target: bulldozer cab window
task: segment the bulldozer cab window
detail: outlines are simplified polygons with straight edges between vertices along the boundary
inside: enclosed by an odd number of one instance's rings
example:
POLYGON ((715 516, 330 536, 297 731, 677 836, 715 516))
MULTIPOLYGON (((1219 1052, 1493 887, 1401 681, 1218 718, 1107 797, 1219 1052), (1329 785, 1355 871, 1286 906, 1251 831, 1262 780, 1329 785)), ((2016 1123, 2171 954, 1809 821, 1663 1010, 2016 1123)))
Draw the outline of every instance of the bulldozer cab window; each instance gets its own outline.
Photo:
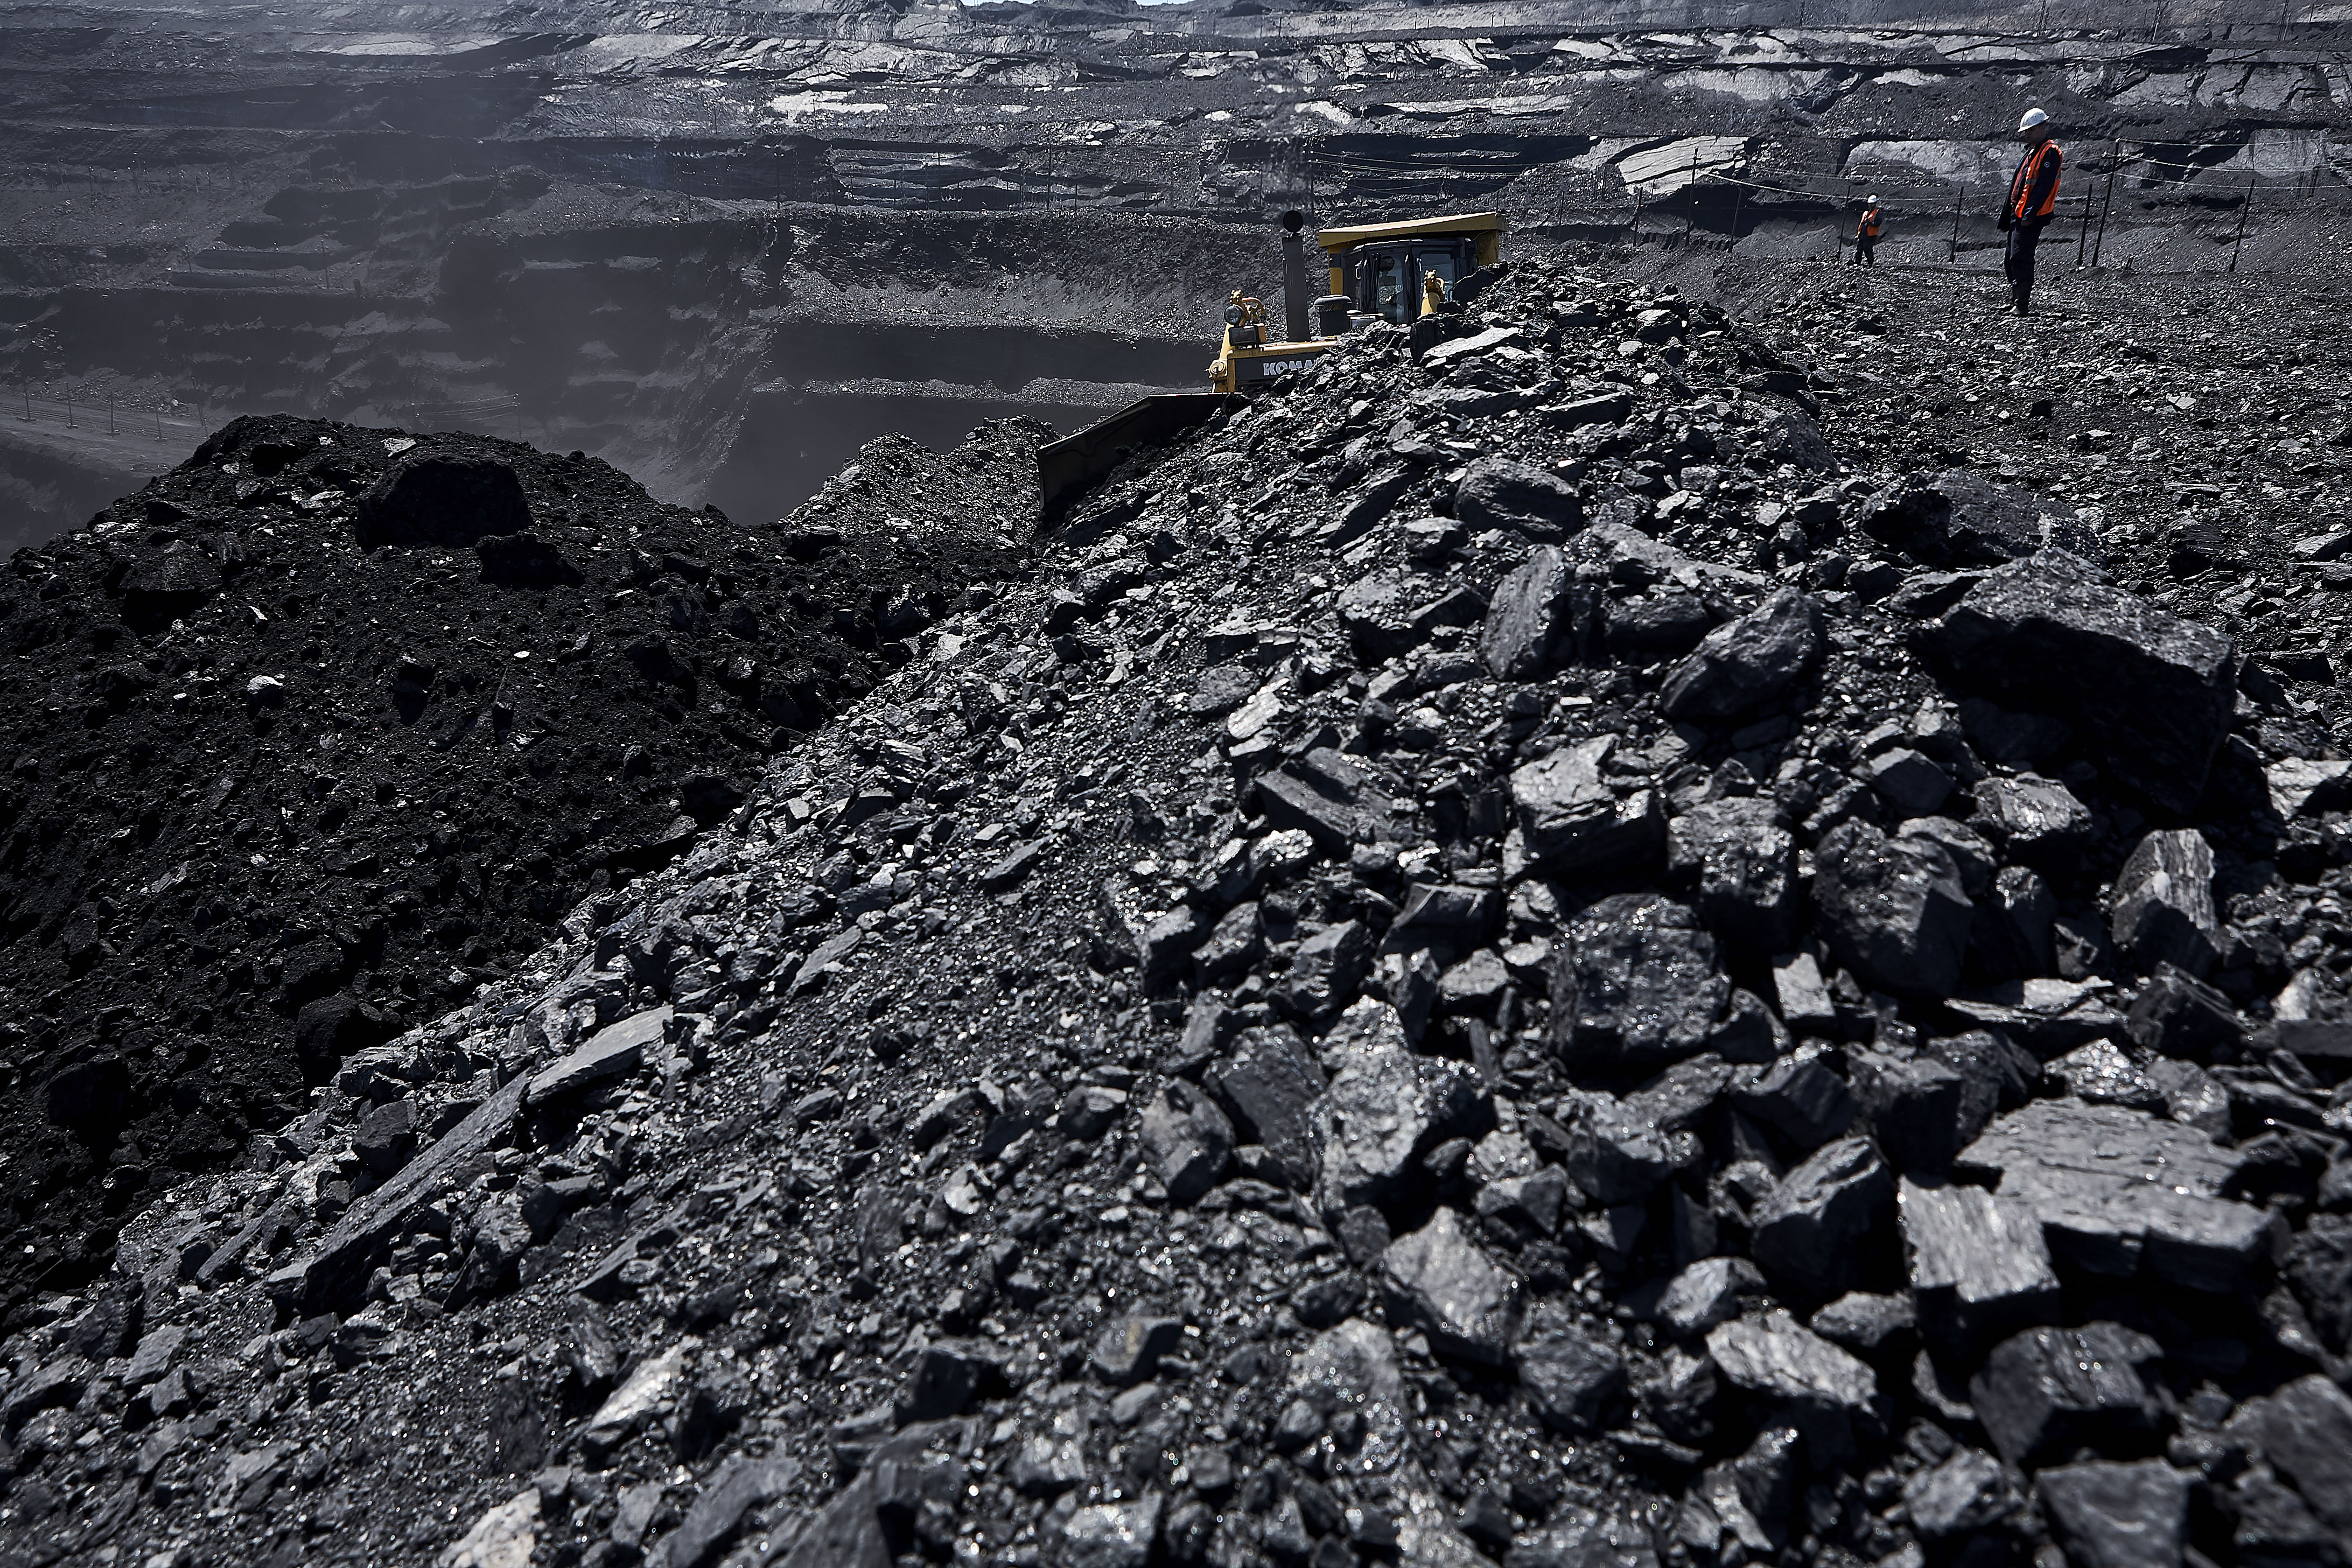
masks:
POLYGON ((1400 324, 1407 321, 1411 299, 1408 258, 1399 255, 1369 257, 1362 262, 1360 275, 1359 305, 1364 310, 1400 324))
POLYGON ((1443 280, 1449 299, 1454 285, 1468 270, 1469 247, 1455 239, 1420 243, 1394 242, 1359 252, 1356 261, 1356 309, 1398 324, 1409 324, 1421 314, 1425 278, 1432 275, 1443 280))

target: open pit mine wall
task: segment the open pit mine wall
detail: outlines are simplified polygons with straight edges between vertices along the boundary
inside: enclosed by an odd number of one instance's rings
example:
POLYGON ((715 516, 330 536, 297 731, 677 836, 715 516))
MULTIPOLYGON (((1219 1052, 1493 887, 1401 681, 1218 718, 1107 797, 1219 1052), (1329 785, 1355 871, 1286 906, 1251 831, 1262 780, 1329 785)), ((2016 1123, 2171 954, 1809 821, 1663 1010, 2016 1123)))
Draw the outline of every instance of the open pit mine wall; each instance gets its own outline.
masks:
POLYGON ((1069 428, 1150 386, 1198 384, 1225 289, 1275 286, 1271 218, 1295 205, 1324 219, 1500 207, 1523 253, 1562 245, 1710 245, 1763 259, 1823 258, 1871 189, 1893 209, 1885 261, 1991 268, 1998 239, 1990 217, 2021 100, 2049 104, 2075 158, 2061 232, 2080 246, 2095 195, 2105 266, 2261 271, 2326 232, 2345 204, 2352 28, 2302 0, 2254 25, 2244 7, 1827 5, 1809 0, 1801 26, 1790 8, 1615 5, 1475 4, 1232 15, 1216 6, 674 8, 664 30, 593 6, 439 16, 297 16, 268 32, 190 31, 168 16, 26 13, 0 96, 12 156, 0 184, 0 388, 14 381, 22 416, 0 421, 1 544, 71 524, 228 413, 278 411, 509 435, 606 456, 669 498, 764 520, 788 509, 870 437, 893 428, 947 442, 980 419, 1024 410, 1069 428), (152 410, 152 448, 92 446, 74 399, 152 410))

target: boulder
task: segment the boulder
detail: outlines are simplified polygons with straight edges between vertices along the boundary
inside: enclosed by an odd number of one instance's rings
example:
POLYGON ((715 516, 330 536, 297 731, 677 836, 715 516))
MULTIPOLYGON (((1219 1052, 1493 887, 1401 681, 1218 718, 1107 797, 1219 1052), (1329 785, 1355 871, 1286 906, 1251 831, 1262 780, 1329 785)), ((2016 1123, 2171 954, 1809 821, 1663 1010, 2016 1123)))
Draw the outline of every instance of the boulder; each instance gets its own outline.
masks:
POLYGON ((1998 1194, 2023 1205, 2037 1216, 2059 1265, 2095 1274, 2127 1276, 2142 1269, 2174 1283, 2208 1290, 2233 1289, 2267 1248, 2271 1217, 2263 1210, 2221 1196, 2245 1162, 2241 1152, 2218 1147, 2203 1131, 2123 1107, 2045 1099, 2002 1117, 1959 1155, 1954 1170, 1964 1178, 1999 1177, 1998 1194))
POLYGON ((2153 1443, 2162 1407, 2138 1369, 2160 1360, 2161 1348, 2147 1337, 2111 1322, 2094 1322, 2079 1329, 2036 1327, 1997 1344, 1969 1384, 1970 1401, 2000 1456, 2012 1465, 2031 1469, 2053 1458, 2069 1458, 2080 1447, 2122 1454, 2153 1443))
POLYGON ((1317 1172, 1317 1147, 1313 1124, 1313 1110, 1326 1086, 1325 1074, 1296 1034, 1286 1027, 1276 1026, 1244 1029, 1223 1058, 1212 1065, 1202 1080, 1244 1140, 1264 1146, 1285 1173, 1296 1191, 1311 1191, 1317 1172))
POLYGON ((2294 1484, 2321 1522, 2343 1540, 2352 1537, 2352 1398, 2323 1374, 2314 1373, 2290 1383, 2269 1395, 2246 1401, 2229 1422, 2229 1431, 2252 1440, 2275 1469, 2294 1484))
POLYGON ((1722 1375, 1735 1386, 1773 1399, 1859 1413, 1869 1411, 1877 1396, 1876 1376, 1867 1365, 1805 1328, 1785 1310, 1775 1309, 1759 1317, 1722 1323, 1706 1335, 1707 1349, 1722 1375))
POLYGON ((2088 844, 2094 827, 2089 811, 2063 784, 2029 773, 2011 777, 1990 776, 1973 786, 1977 825, 2014 860, 2057 875, 2072 870, 2088 844))
POLYGON ((1307 937, 1295 952, 1290 968, 1271 993, 1276 1006, 1288 1016, 1316 1026, 1328 1021, 1354 999, 1369 970, 1372 954, 1372 934, 1360 921, 1348 921, 1322 927, 1307 937))
POLYGON ((1318 1199, 1324 1212, 1335 1218, 1360 1205, 1378 1205, 1392 1194, 1421 1153, 1438 1142, 1471 1128, 1483 1100, 1467 1066, 1418 1056, 1409 1048, 1394 1009, 1367 997, 1349 1008, 1326 1039, 1325 1058, 1334 1066, 1328 1087, 1311 1114, 1320 1168, 1318 1199))
POLYGON ((1539 678, 1566 655, 1585 595, 1580 595, 1573 574, 1558 549, 1546 546, 1536 549, 1497 585, 1481 629, 1480 651, 1488 671, 1498 679, 1527 680, 1539 678))
POLYGON ((1146 1568, 1151 1561, 1164 1505, 1162 1496, 1154 1490, 1130 1500, 1093 1504, 1078 1508, 1059 1526, 1056 1560, 1061 1568, 1146 1568))
POLYGON ((2189 1477, 2159 1459, 2137 1463, 2087 1462, 2043 1469, 2035 1479, 2042 1511, 2070 1563, 2084 1568, 2177 1568, 2184 1560, 2191 1485, 2189 1477))
POLYGON ((1187 1204, 1196 1201, 1221 1179, 1234 1147, 1233 1129, 1223 1113, 1201 1090, 1180 1079, 1168 1082, 1146 1106, 1139 1119, 1138 1138, 1146 1163, 1168 1192, 1171 1202, 1187 1204))
POLYGON ((156 553, 137 558, 123 574, 120 586, 128 610, 158 615, 184 613, 196 608, 223 588, 223 573, 215 561, 197 545, 180 540, 156 553))
POLYGON ((1605 734, 1573 742, 1515 769, 1509 777, 1516 827, 1516 860, 1563 878, 1654 861, 1665 841, 1665 820, 1662 795, 1644 782, 1622 778, 1606 771, 1619 743, 1617 736, 1605 734))
POLYGON ((406 545, 473 546, 488 536, 526 533, 533 522, 530 508, 513 468, 488 458, 427 453, 413 453, 383 477, 361 498, 356 510, 356 533, 362 546, 406 545))
POLYGON ((1579 1436, 1601 1430, 1611 1405, 1625 1392, 1626 1373, 1623 1360, 1614 1346, 1594 1335, 1563 1303, 1546 1301, 1529 1313, 1513 1347, 1513 1359, 1521 1383, 1539 1417, 1558 1431, 1579 1436))
POLYGON ((1914 1298, 1933 1347, 1955 1362, 1976 1347, 2027 1327, 2054 1321, 2059 1310, 2059 1282, 2038 1218, 2030 1209, 1972 1186, 1918 1184, 1906 1178, 1898 1192, 1898 1205, 1914 1298))

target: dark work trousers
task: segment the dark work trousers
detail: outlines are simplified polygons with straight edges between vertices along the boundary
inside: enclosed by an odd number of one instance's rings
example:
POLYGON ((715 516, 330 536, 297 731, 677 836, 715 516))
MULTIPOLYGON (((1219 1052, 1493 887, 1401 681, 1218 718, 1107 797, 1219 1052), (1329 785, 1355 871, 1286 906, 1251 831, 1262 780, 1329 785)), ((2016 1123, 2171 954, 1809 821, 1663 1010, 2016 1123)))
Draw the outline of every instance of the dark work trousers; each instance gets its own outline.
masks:
POLYGON ((2035 278, 2035 260, 2038 245, 2044 225, 2021 222, 2012 226, 2009 233, 2004 268, 2011 284, 2013 304, 2021 314, 2026 310, 2035 278))
POLYGON ((1874 252, 1877 239, 1865 236, 1857 236, 1855 252, 1852 264, 1860 267, 1874 267, 1874 252))

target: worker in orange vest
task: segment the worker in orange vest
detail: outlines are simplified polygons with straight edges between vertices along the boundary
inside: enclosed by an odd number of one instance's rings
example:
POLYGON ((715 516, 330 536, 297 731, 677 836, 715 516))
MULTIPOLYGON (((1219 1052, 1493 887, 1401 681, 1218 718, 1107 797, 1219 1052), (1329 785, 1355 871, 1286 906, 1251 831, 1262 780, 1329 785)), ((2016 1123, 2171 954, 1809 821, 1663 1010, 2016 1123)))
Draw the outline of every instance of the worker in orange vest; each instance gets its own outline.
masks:
POLYGON ((2029 144, 2011 179, 1999 226, 2008 236, 2004 268, 2010 281, 2013 308, 2017 315, 2028 314, 2030 296, 2035 277, 2035 254, 2042 231, 2054 214, 2063 153, 2052 138, 2047 113, 2039 107, 2030 109, 2021 119, 2017 134, 2029 144))
POLYGON ((1855 229, 1855 251, 1852 265, 1874 268, 1874 249, 1883 230, 1883 218, 1879 196, 1872 195, 1855 229))

